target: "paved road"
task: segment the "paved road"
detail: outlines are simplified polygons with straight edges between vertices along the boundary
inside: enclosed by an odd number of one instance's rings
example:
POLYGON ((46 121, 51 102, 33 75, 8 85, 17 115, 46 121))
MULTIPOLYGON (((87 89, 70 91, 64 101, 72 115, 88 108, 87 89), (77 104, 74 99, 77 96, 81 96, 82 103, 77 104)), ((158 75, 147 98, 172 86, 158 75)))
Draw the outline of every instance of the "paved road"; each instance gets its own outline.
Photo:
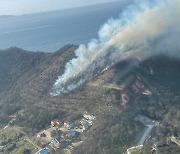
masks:
POLYGON ((145 132, 141 138, 141 139, 138 144, 139 145, 143 145, 147 137, 151 131, 154 126, 155 125, 147 125, 148 128, 147 128, 145 132))
POLYGON ((40 147, 32 141, 27 137, 24 139, 30 143, 39 150, 42 148, 40 147))

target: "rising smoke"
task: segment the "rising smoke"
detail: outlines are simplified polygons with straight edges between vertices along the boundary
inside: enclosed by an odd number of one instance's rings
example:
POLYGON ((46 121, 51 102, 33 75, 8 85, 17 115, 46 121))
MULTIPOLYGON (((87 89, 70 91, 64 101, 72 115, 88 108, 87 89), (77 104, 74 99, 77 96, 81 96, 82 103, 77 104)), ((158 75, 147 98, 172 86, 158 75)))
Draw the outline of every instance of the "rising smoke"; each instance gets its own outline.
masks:
POLYGON ((169 54, 173 54, 176 52, 180 51, 180 42, 179 44, 180 36, 180 0, 140 0, 137 2, 133 2, 133 5, 128 6, 125 11, 123 11, 118 19, 109 19, 100 30, 98 34, 100 38, 91 40, 87 45, 82 44, 75 52, 76 58, 74 58, 67 63, 65 67, 65 73, 59 76, 53 87, 53 91, 51 94, 54 96, 70 91, 76 88, 80 85, 89 80, 94 76, 99 73, 104 69, 113 65, 125 59, 136 56, 141 56, 145 57, 156 54, 161 52, 165 52, 169 54))

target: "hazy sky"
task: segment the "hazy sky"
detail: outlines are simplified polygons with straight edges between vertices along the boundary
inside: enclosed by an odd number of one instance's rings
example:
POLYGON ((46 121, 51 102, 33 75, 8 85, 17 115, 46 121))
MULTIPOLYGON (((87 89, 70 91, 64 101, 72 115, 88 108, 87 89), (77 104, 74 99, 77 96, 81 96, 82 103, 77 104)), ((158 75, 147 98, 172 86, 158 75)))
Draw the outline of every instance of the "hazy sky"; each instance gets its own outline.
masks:
MULTIPOLYGON (((0 15, 13 15, 26 14, 31 13, 48 11, 53 10, 68 8, 72 7, 76 7, 81 6, 94 4, 99 3, 103 3, 107 2, 118 1, 118 0, 0 0, 0 15)), ((119 0, 120 1, 122 0, 119 0)))

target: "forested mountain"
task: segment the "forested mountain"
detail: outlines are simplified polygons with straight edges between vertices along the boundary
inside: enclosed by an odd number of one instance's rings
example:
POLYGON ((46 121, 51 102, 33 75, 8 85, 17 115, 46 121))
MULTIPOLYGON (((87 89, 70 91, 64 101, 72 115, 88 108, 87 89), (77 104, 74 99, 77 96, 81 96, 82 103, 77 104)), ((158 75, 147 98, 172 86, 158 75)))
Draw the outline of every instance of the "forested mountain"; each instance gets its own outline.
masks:
MULTIPOLYGON (((152 144, 165 139, 175 134, 179 134, 180 113, 179 112, 180 107, 179 103, 180 99, 180 60, 162 55, 155 56, 141 62, 136 59, 121 62, 96 76, 90 81, 82 85, 74 91, 54 97, 49 95, 54 83, 59 75, 63 73, 66 62, 75 57, 74 51, 78 47, 74 45, 68 45, 53 53, 33 52, 23 50, 15 47, 0 51, 0 126, 3 128, 10 119, 9 116, 16 115, 16 120, 14 124, 23 128, 28 133, 33 135, 47 127, 52 119, 61 119, 61 121, 72 121, 78 119, 86 111, 95 115, 96 119, 94 124, 91 129, 82 136, 83 144, 72 151, 76 154, 119 154, 125 152, 127 148, 135 145, 137 141, 137 134, 142 131, 144 126, 140 123, 135 121, 134 117, 140 114, 145 116, 160 123, 152 132, 151 139, 145 144, 143 153, 149 153, 152 144), (150 91, 152 95, 135 94, 132 90, 132 85, 127 81, 132 77, 137 81, 143 83, 144 87, 150 91), (124 91, 129 95, 130 99, 124 108, 123 104, 122 95, 124 91), (131 64, 138 61, 138 64, 131 66, 131 64), (122 85, 124 89, 119 89, 122 85)), ((171 144, 162 148, 158 151, 163 154, 168 153, 178 152, 178 146, 171 144)))

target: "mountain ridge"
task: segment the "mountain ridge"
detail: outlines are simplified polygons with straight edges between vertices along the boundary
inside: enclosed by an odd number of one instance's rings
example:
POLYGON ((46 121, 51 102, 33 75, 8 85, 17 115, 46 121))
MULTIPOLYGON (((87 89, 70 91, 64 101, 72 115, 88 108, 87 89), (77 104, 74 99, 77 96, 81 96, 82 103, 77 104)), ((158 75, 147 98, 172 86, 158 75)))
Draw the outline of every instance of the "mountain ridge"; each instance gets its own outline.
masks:
MULTIPOLYGON (((133 117, 138 114, 142 114, 152 119, 162 121, 170 109, 175 107, 179 109, 178 99, 180 83, 179 79, 180 75, 178 71, 180 67, 180 63, 178 59, 172 58, 162 55, 152 57, 135 65, 128 67, 135 60, 125 61, 121 62, 96 76, 90 81, 82 85, 74 91, 54 97, 50 96, 51 89, 58 76, 64 73, 65 64, 71 59, 75 57, 74 51, 79 47, 75 45, 67 45, 54 53, 30 52, 17 48, 10 48, 0 52, 0 80, 1 87, 0 90, 0 105, 1 111, 0 122, 2 127, 6 123, 10 115, 20 112, 23 114, 17 114, 17 118, 16 125, 26 128, 26 132, 35 133, 47 127, 51 119, 58 118, 64 121, 72 121, 80 116, 85 111, 95 114, 97 120, 91 130, 86 134, 84 142, 82 146, 74 150, 74 153, 84 153, 85 150, 88 153, 92 153, 92 148, 94 153, 120 153, 135 143, 130 140, 134 140, 134 135, 138 131, 131 128, 141 127, 133 121, 133 117), (113 90, 114 86, 119 87, 129 76, 140 77, 140 81, 144 83, 146 82, 148 86, 153 92, 153 96, 139 96, 130 102, 125 110, 121 106, 121 93, 117 88, 113 90), (162 97, 167 96, 167 100, 162 97), (110 109, 106 106, 111 106, 111 109, 110 109), (97 145, 95 141, 99 142, 97 145)), ((170 123, 170 127, 173 131, 175 129, 170 123)))

